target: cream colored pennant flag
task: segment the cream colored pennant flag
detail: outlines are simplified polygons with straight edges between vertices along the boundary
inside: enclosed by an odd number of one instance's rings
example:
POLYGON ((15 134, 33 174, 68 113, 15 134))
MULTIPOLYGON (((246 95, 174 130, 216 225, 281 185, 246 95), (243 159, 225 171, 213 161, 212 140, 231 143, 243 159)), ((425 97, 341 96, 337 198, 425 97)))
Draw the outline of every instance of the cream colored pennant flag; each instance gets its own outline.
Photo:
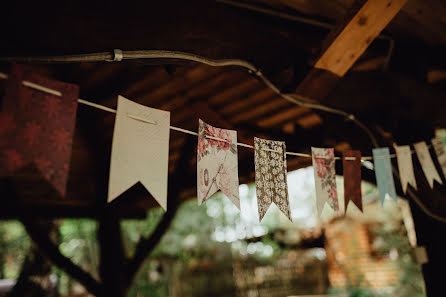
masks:
POLYGON ((444 176, 446 177, 446 154, 444 150, 444 145, 441 139, 437 138, 433 138, 431 141, 432 144, 437 157, 437 159, 440 165, 444 176))
POLYGON ((424 173, 429 184, 432 189, 434 186, 434 180, 436 180, 439 184, 443 184, 433 162, 428 148, 426 142, 422 141, 424 142, 419 142, 414 144, 414 147, 418 158, 424 173))
POLYGON ((111 157, 108 201, 109 203, 138 182, 140 182, 145 187, 165 211, 167 206, 168 174, 169 143, 170 125, 170 113, 166 111, 150 108, 131 101, 119 95, 114 131, 111 157))
POLYGON ((414 189, 417 189, 416 181, 414 173, 412 158, 412 154, 409 144, 404 146, 394 146, 396 153, 398 166, 400 177, 402 188, 405 194, 407 190, 407 186, 410 184, 414 189))

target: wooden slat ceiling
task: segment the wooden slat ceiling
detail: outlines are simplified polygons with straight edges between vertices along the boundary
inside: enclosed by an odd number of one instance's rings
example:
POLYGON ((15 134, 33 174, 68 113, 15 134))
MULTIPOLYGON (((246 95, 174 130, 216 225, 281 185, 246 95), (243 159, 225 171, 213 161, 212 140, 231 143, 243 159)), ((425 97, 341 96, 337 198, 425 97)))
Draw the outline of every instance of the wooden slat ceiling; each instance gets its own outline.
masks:
MULTIPOLYGON (((431 45, 446 45, 446 2, 439 0, 408 0, 402 9, 386 28, 386 31, 396 36, 416 37, 431 45)), ((298 13, 313 17, 325 19, 332 22, 341 22, 350 8, 355 2, 355 0, 296 0, 292 1, 284 0, 238 0, 239 3, 262 4, 272 8, 286 11, 292 13, 298 13)))
MULTIPOLYGON (((332 117, 293 104, 277 95, 245 70, 232 67, 217 68, 193 63, 183 63, 171 65, 155 65, 141 61, 137 63, 82 63, 66 65, 31 65, 35 71, 59 80, 78 84, 81 90, 80 97, 116 109, 117 94, 120 94, 143 105, 170 111, 172 125, 196 131, 199 117, 215 126, 238 130, 238 141, 252 144, 254 136, 286 141, 288 151, 308 152, 311 146, 335 146, 342 143, 344 148, 352 146, 358 149, 368 149, 369 142, 357 136, 359 132, 338 118, 334 123, 332 117)), ((175 11, 176 20, 166 21, 156 10, 150 11, 153 17, 132 18, 133 23, 126 28, 124 19, 119 26, 110 21, 113 16, 85 15, 81 26, 91 27, 91 34, 86 34, 73 24, 73 14, 59 19, 61 28, 53 26, 51 17, 41 19, 45 26, 33 28, 33 35, 29 38, 23 35, 29 26, 17 29, 20 34, 5 32, 7 40, 0 48, 10 54, 17 41, 17 51, 22 53, 31 48, 46 53, 66 53, 67 47, 73 52, 108 50, 115 47, 115 42, 130 49, 151 49, 155 48, 183 50, 213 58, 243 58, 257 65, 283 89, 294 90, 306 75, 306 65, 312 64, 311 54, 315 57, 328 30, 310 27, 296 22, 285 22, 233 7, 223 1, 202 2, 195 8, 178 1, 182 14, 175 11), (165 28, 162 34, 155 30, 161 22, 165 28), (97 32, 104 32, 104 39, 96 38, 97 32), (227 21, 223 27, 216 16, 227 21), (46 28, 54 28, 54 36, 46 28), (89 44, 91 48, 83 49, 83 44, 89 44), (56 34, 60 42, 55 43, 56 34)), ((79 106, 76 126, 67 197, 62 200, 35 174, 21 174, 17 189, 28 205, 58 206, 67 206, 69 215, 94 215, 95 206, 103 207, 108 180, 108 170, 115 115, 86 106, 79 106), (87 209, 79 212, 71 212, 74 206, 87 209)), ((384 30, 395 38, 416 38, 428 46, 446 45, 446 6, 439 0, 410 0, 384 30)), ((355 0, 243 0, 238 2, 257 5, 294 15, 310 17, 334 24, 342 20, 355 0)), ((363 94, 360 86, 356 88, 362 97, 368 96, 364 102, 343 96, 343 87, 348 84, 354 89, 355 81, 348 78, 340 84, 336 96, 337 106, 369 114, 369 101, 377 105, 380 93, 375 96, 374 88, 363 94)), ((189 136, 172 130, 170 144, 169 172, 174 172, 189 136)), ((240 183, 253 181, 253 152, 245 148, 239 148, 239 165, 240 183)), ((136 198, 128 203, 131 215, 135 215, 135 209, 145 209, 156 205, 141 188, 135 187, 125 198, 136 198)), ((369 50, 351 71, 376 69, 387 49, 369 50)), ((185 177, 189 184, 183 196, 189 198, 196 194, 195 158, 188 159, 191 169, 185 177)), ((288 158, 288 171, 309 165, 311 160, 306 158, 288 158)), ((171 7, 159 10, 171 17, 171 7)), ((27 11, 27 22, 32 17, 40 19, 27 11)), ((415 116, 408 110, 410 121, 415 116)), ((2 71, 7 71, 5 65, 0 65, 2 71)), ((404 100, 411 96, 406 94, 404 100)))

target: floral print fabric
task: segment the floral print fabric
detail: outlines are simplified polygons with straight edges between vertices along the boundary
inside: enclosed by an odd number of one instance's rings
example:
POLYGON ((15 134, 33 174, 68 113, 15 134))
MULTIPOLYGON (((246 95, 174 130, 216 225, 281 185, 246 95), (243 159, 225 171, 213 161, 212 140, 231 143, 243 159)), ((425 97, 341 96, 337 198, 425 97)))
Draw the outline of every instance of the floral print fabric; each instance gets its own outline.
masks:
POLYGON ((316 148, 312 147, 312 159, 314 170, 317 206, 318 213, 320 216, 326 201, 332 209, 339 212, 339 206, 337 194, 337 190, 335 176, 335 169, 334 148, 316 148))
POLYGON ((286 177, 287 169, 285 153, 286 150, 284 142, 267 140, 254 137, 255 159, 255 172, 256 192, 258 204, 259 218, 261 222, 270 205, 274 202, 283 213, 291 220, 286 177))
POLYGON ((214 127, 204 122, 200 118, 199 123, 199 132, 197 152, 197 185, 198 203, 200 205, 220 189, 240 210, 240 204, 238 188, 239 188, 237 150, 237 131, 229 130, 214 127))
POLYGON ((15 65, 7 82, 0 115, 0 176, 13 176, 20 170, 34 166, 62 197, 65 196, 70 162, 77 107, 78 86, 48 79, 28 71, 23 66, 15 65), (25 80, 58 91, 63 95, 58 96, 24 86, 21 82, 25 80))

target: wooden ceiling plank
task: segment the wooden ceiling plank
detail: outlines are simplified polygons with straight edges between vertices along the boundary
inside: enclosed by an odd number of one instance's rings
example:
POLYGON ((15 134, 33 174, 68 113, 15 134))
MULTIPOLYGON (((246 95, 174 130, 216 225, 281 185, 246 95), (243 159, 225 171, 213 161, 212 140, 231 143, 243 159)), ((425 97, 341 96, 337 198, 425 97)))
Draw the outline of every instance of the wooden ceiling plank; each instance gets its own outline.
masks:
POLYGON ((294 107, 285 109, 283 112, 278 112, 268 117, 266 117, 262 119, 257 122, 257 125, 263 128, 271 127, 279 125, 290 120, 291 119, 295 119, 308 113, 312 110, 311 109, 304 107, 299 107, 298 106, 294 107))
POLYGON ((158 102, 166 98, 172 97, 172 96, 189 88, 191 84, 193 84, 203 80, 207 77, 219 71, 216 67, 204 66, 200 65, 189 70, 182 76, 174 78, 156 88, 152 90, 143 92, 139 97, 139 102, 158 102))
POLYGON ((315 113, 311 113, 311 114, 304 116, 298 119, 297 119, 296 123, 300 126, 305 129, 310 129, 314 127, 322 124, 323 122, 322 118, 317 114, 315 113))
POLYGON ((238 112, 242 112, 247 108, 252 108, 256 104, 261 103, 273 97, 277 94, 269 88, 265 88, 261 90, 250 95, 244 99, 227 105, 223 107, 219 110, 222 114, 226 115, 240 113, 238 112))
POLYGON ((259 89, 263 86, 254 78, 250 78, 240 83, 234 85, 234 86, 216 94, 208 99, 208 102, 213 105, 222 104, 229 101, 233 101, 234 99, 239 98, 243 96, 249 92, 255 89, 259 89))
POLYGON ((280 97, 276 97, 276 98, 265 104, 257 106, 257 107, 250 110, 246 112, 241 113, 231 118, 230 119, 231 122, 235 124, 257 118, 267 113, 281 108, 288 105, 289 106, 294 106, 289 102, 280 97))
POLYGON ((185 92, 176 94, 174 97, 164 100, 160 107, 162 109, 168 109, 173 110, 182 106, 183 106, 190 101, 198 98, 201 99, 212 96, 214 94, 220 89, 224 89, 234 84, 234 82, 239 81, 246 75, 239 71, 226 71, 222 70, 222 72, 209 76, 209 78, 203 81, 200 81, 193 85, 191 85, 189 89, 185 90, 185 92))

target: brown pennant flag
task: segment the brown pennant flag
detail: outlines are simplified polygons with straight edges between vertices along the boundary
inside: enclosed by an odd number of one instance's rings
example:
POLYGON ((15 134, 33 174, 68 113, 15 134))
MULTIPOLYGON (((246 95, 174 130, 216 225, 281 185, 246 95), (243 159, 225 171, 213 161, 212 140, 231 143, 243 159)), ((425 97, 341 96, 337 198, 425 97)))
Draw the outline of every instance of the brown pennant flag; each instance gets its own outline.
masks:
POLYGON ((350 150, 343 153, 343 161, 344 183, 345 209, 346 213, 349 201, 351 201, 358 207, 361 212, 363 211, 362 203, 361 184, 361 152, 354 150, 350 150))
POLYGON ((14 65, 7 83, 2 108, 0 114, 0 176, 12 176, 19 170, 29 165, 33 164, 61 195, 65 196, 72 145, 72 140, 75 126, 78 92, 78 86, 48 79, 27 71, 20 66, 14 65), (23 81, 39 85, 54 91, 55 95, 23 85, 23 81))

